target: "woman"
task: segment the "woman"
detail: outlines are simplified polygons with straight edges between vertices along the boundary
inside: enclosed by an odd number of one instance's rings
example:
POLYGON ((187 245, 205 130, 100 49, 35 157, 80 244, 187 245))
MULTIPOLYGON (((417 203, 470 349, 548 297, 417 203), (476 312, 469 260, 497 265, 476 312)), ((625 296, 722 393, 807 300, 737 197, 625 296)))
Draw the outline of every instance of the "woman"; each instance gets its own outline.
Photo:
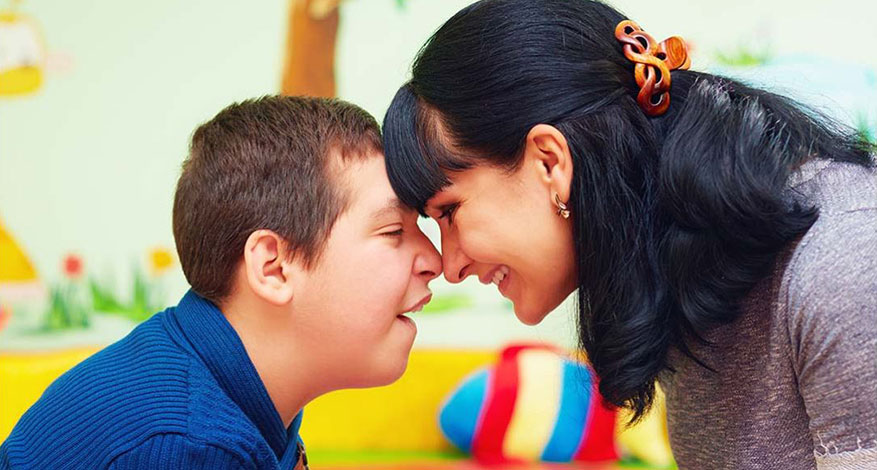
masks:
POLYGON ((445 274, 452 283, 474 274, 513 301, 517 317, 534 325, 576 289, 580 339, 600 379, 600 390, 610 404, 631 407, 639 418, 654 400, 656 380, 666 390, 671 441, 681 468, 877 468, 877 178, 869 148, 855 133, 785 98, 722 77, 690 71, 684 43, 676 37, 658 45, 634 23, 604 4, 583 0, 484 0, 460 11, 435 33, 414 61, 412 77, 396 94, 384 122, 388 175, 402 200, 439 221, 445 274))

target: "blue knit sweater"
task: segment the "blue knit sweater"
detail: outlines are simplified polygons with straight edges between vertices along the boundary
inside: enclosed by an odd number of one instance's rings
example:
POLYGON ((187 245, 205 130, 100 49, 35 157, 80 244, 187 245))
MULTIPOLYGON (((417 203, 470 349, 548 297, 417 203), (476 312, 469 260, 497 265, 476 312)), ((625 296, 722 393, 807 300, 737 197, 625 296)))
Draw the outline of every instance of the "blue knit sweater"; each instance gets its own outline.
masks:
POLYGON ((90 357, 57 379, 24 415, 0 448, 0 469, 278 469, 291 470, 299 461, 301 412, 286 429, 239 337, 223 315, 213 304, 190 291, 176 308, 169 308, 141 324, 125 338, 90 357))

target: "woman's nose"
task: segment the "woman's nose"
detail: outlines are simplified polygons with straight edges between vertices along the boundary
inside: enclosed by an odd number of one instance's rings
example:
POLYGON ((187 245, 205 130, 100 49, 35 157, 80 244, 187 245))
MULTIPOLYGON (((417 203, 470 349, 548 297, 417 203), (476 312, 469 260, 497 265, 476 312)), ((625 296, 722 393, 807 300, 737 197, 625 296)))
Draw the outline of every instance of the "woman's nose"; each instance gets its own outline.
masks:
POLYGON ((472 261, 460 248, 455 238, 442 236, 442 263, 446 280, 451 283, 459 283, 471 274, 471 269, 472 261))

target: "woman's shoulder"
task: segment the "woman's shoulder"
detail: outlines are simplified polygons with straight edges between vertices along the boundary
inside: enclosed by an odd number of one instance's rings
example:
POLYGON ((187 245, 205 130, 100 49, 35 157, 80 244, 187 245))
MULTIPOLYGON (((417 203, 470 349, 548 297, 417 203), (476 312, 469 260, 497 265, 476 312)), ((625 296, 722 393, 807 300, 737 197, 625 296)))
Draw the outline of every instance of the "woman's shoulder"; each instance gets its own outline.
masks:
POLYGON ((817 294, 828 294, 832 297, 838 297, 855 292, 869 293, 873 296, 877 295, 877 207, 863 207, 846 211, 829 213, 821 212, 820 217, 795 247, 783 274, 790 301, 804 300, 817 294))
POLYGON ((790 185, 790 191, 794 191, 796 200, 809 205, 815 205, 819 210, 819 218, 793 248, 783 269, 782 294, 792 320, 805 321, 807 316, 832 312, 830 316, 841 315, 843 311, 858 315, 868 309, 871 315, 877 317, 877 169, 848 163, 818 161, 808 163, 795 174, 792 179, 798 178, 797 184, 790 185))
POLYGON ((814 205, 820 209, 820 218, 859 210, 872 210, 877 208, 877 165, 868 167, 859 164, 820 159, 813 159, 804 164, 791 174, 786 184, 789 201, 809 206, 814 205))
POLYGON ((819 218, 794 246, 785 266, 783 278, 788 286, 790 295, 813 291, 811 284, 828 284, 851 281, 849 276, 860 271, 872 278, 877 278, 874 265, 877 261, 877 168, 848 163, 825 160, 811 160, 792 174, 787 185, 790 201, 806 207, 815 206, 819 211, 819 218))
POLYGON ((811 429, 821 438, 814 451, 821 464, 855 460, 865 465, 875 464, 877 417, 873 404, 877 382, 877 172, 872 168, 832 162, 802 181, 796 188, 819 208, 819 218, 792 249, 784 268, 779 304, 787 315, 785 325, 791 350, 790 362, 794 369, 799 392, 807 406, 811 429))

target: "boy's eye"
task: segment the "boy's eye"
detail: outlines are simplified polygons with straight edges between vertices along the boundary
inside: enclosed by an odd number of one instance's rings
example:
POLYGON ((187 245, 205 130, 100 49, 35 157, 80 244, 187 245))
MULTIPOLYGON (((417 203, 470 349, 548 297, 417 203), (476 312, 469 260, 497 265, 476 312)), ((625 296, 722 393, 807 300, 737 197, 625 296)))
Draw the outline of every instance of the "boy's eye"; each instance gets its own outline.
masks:
POLYGON ((403 234, 403 230, 404 229, 400 228, 397 230, 381 233, 382 236, 393 237, 397 237, 402 235, 403 234))

